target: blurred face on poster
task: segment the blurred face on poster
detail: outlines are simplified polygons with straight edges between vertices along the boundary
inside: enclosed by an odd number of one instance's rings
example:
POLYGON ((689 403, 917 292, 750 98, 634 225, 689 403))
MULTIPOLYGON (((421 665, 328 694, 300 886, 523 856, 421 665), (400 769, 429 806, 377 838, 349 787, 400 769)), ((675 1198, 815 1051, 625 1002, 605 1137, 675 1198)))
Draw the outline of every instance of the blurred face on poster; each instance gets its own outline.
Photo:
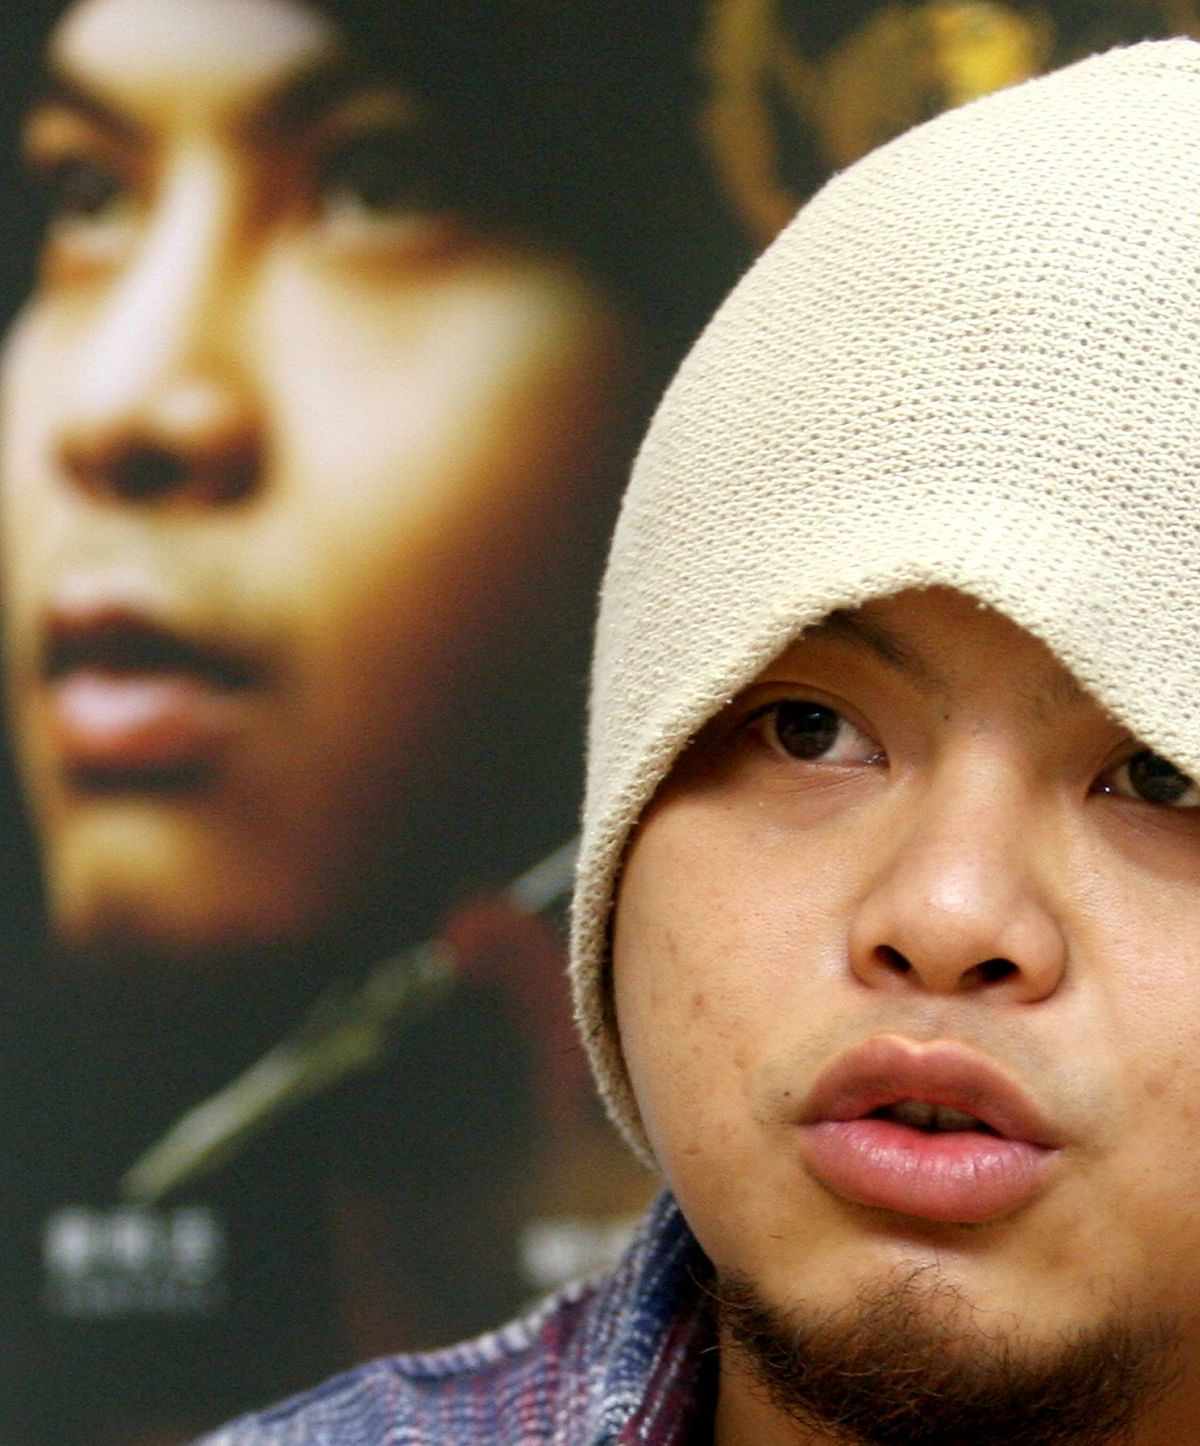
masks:
POLYGON ((80 0, 65 9, 49 41, 46 90, 25 120, 24 152, 50 190, 50 211, 35 288, 9 335, 3 362, 2 516, 8 704, 17 755, 40 843, 52 928, 65 947, 212 958, 312 937, 351 917, 396 865, 399 838, 419 851, 405 812, 408 789, 453 724, 464 677, 529 627, 540 583, 563 565, 581 492, 610 459, 625 338, 615 310, 577 264, 469 214, 440 172, 438 118, 415 91, 365 69, 324 10, 287 0, 80 0))

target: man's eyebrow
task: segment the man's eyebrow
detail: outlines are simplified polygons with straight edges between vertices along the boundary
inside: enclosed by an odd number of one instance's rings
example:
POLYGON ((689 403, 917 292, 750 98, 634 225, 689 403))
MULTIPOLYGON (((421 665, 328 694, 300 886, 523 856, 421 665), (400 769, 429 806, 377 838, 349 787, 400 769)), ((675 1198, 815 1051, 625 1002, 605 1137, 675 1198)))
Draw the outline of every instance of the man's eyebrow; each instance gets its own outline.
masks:
POLYGON ((1048 666, 1044 672, 1037 675, 1021 690, 1021 696, 1031 717, 1037 722, 1048 725, 1056 721, 1058 715, 1070 712, 1083 704, 1092 702, 1091 696, 1072 674, 1062 667, 1048 666))
POLYGON ((864 617, 860 612, 839 608, 805 630, 802 638, 824 637, 867 650, 891 668, 906 675, 920 690, 932 693, 944 693, 948 685, 900 635, 884 625, 864 617))
MULTIPOLYGON (((896 632, 852 610, 838 609, 804 631, 803 637, 827 637, 866 649, 891 667, 907 675, 918 688, 933 694, 945 694, 950 685, 896 632)), ((1033 672, 1021 689, 1022 700, 1030 717, 1047 727, 1056 722, 1059 716, 1092 701, 1091 696, 1071 673, 1057 664, 1048 663, 1045 669, 1033 672)))
POLYGON ((80 113, 95 125, 130 143, 135 142, 143 136, 142 128, 116 108, 92 92, 82 83, 63 71, 51 68, 26 109, 26 118, 32 117, 44 110, 60 108, 80 113))

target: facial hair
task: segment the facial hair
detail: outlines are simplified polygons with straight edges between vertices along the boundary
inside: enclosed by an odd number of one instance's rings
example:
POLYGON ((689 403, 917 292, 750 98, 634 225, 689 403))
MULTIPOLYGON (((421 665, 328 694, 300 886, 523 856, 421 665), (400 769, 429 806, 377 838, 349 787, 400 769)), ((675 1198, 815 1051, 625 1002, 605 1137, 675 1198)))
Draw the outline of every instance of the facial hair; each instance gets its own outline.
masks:
POLYGON ((800 1426, 843 1446, 940 1446, 969 1442, 974 1446, 1103 1446, 1127 1439, 1129 1431, 1175 1382, 1180 1335, 1175 1323, 1159 1318, 1140 1322, 1115 1307, 1102 1323, 1038 1344, 987 1329, 961 1294, 937 1276, 936 1267, 923 1267, 858 1298, 853 1305, 819 1316, 800 1307, 782 1311, 765 1304, 745 1276, 723 1276, 713 1290, 720 1339, 739 1352, 771 1403, 800 1426))

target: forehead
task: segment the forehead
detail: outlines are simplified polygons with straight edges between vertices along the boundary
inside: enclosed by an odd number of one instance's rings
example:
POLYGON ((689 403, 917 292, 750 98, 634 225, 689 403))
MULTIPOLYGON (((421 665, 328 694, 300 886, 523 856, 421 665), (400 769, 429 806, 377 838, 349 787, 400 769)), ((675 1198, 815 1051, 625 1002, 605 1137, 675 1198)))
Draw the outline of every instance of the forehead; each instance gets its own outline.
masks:
POLYGON ((48 60, 52 71, 129 105, 135 113, 143 106, 149 119, 162 106, 237 111, 294 78, 338 57, 339 33, 321 12, 296 0, 82 0, 68 10, 51 37, 48 60))
POLYGON ((823 656, 852 657, 882 668, 926 694, 947 700, 962 688, 1003 688, 1018 695, 1034 715, 1050 719, 1070 710, 1093 709, 1096 705, 1067 668, 1044 643, 1002 613, 947 587, 909 590, 851 608, 839 608, 793 640, 759 675, 763 679, 781 678, 823 656))

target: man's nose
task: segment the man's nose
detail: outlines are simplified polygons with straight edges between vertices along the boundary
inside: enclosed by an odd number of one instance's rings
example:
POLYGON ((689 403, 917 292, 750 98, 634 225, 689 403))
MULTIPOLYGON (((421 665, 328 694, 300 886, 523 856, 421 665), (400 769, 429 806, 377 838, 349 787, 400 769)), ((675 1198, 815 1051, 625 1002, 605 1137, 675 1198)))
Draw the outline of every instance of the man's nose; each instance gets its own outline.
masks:
POLYGON ((1039 812, 1019 787, 959 789, 952 785, 935 790, 887 847, 884 862, 864 893, 853 917, 849 941, 851 967, 859 979, 873 988, 920 991, 944 995, 974 992, 1014 1002, 1035 1002, 1053 995, 1064 978, 1069 950, 1052 870, 1042 864, 1054 854, 1040 833, 1039 812))
POLYGON ((239 339, 245 307, 236 231, 237 198, 228 179, 200 160, 181 165, 163 188, 127 259, 102 276, 83 322, 59 440, 60 459, 67 478, 94 498, 137 504, 213 505, 239 501, 259 487, 262 468, 262 415, 239 339))

